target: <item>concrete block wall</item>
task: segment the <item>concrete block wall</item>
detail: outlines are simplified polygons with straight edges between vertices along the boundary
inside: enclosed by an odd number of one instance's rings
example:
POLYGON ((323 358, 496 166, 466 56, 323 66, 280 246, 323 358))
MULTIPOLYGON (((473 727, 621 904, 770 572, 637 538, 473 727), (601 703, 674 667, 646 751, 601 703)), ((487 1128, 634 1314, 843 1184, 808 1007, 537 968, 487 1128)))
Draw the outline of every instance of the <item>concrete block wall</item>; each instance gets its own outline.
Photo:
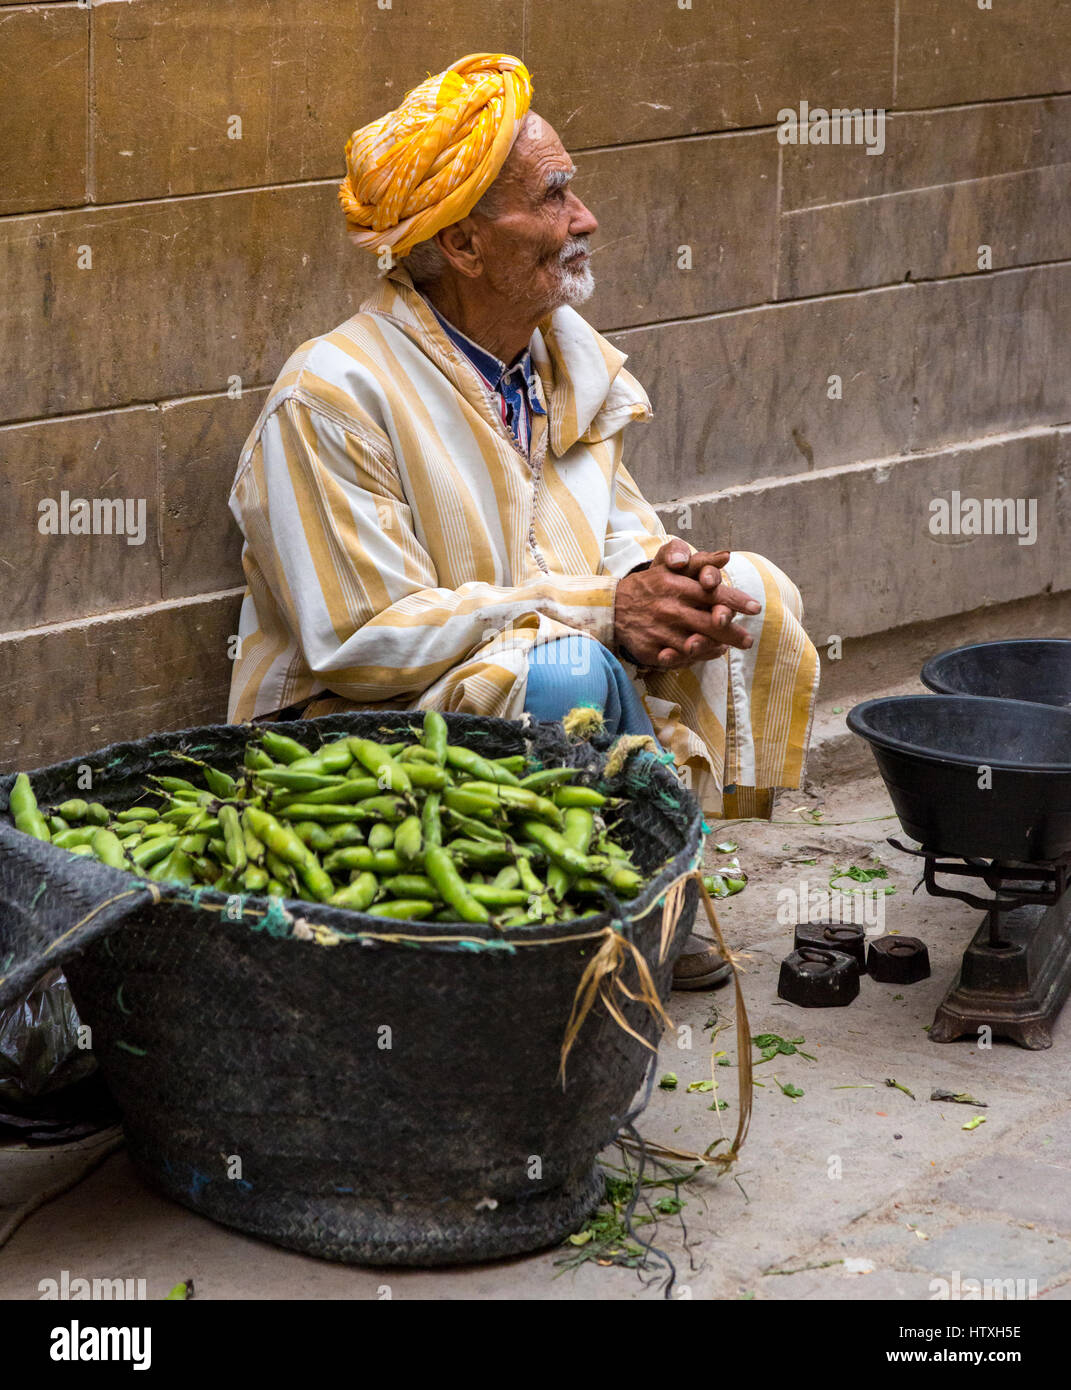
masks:
POLYGON ((335 198, 345 139, 423 77, 471 50, 515 51, 534 72, 536 109, 556 126, 579 164, 578 187, 601 221, 595 266, 599 289, 584 312, 623 349, 654 400, 656 420, 633 431, 631 467, 672 528, 696 541, 762 551, 783 565, 802 587, 812 637, 858 639, 1071 587, 1071 334, 1071 0, 853 0, 650 0, 71 0, 50 4, 0 2, 0 463, 3 491, 0 763, 24 768, 121 738, 223 718, 242 573, 226 499, 240 446, 280 365, 299 342, 346 319, 367 292, 374 274, 345 237, 335 198), (931 536, 929 501, 957 489, 965 496, 1038 498, 1036 544, 1020 547, 1015 536, 931 536), (800 104, 886 109, 885 148, 780 144, 777 113, 800 104), (140 536, 41 534, 42 501, 67 497, 144 501, 140 536))

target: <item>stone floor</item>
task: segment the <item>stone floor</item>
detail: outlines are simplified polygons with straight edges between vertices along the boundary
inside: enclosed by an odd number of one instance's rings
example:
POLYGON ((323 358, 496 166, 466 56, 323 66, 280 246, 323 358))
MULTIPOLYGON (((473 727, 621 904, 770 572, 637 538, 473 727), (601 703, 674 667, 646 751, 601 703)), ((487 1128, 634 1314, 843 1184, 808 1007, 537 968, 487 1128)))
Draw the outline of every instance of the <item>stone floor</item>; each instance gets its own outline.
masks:
MULTIPOLYGON (((771 823, 720 828, 714 839, 732 838, 752 882, 719 910, 726 937, 742 959, 750 1032, 805 1039, 804 1052, 758 1066, 750 1137, 734 1175, 702 1179, 684 1188, 687 1238, 672 1218, 659 1222, 656 1242, 677 1264, 676 1297, 732 1299, 931 1299, 947 1283, 953 1296, 971 1280, 1024 1280, 1019 1290, 1046 1299, 1071 1299, 1071 1104, 1067 1057, 1071 1044, 1071 1013, 1060 1022, 1052 1050, 1032 1053, 998 1040, 989 1050, 972 1041, 931 1044, 926 1031, 979 916, 966 905, 912 893, 916 862, 884 843, 898 828, 880 781, 866 777, 824 793, 783 795, 771 823), (896 892, 885 900, 886 929, 926 940, 932 961, 932 978, 910 986, 881 985, 865 977, 859 998, 847 1009, 806 1010, 777 999, 778 963, 791 946, 792 927, 778 924, 779 890, 797 892, 801 878, 823 888, 835 867, 873 866, 872 852, 886 865, 896 892), (972 1094, 985 1108, 929 1100, 933 1088, 972 1094), (969 1132, 963 1125, 978 1114, 986 1122, 969 1132), (790 1085, 804 1093, 792 1100, 780 1087, 790 1085), (915 1094, 885 1085, 888 1077, 915 1094)), ((242 1237, 149 1193, 120 1151, 74 1188, 35 1211, 0 1250, 0 1298, 35 1298, 40 1279, 70 1275, 145 1278, 150 1299, 190 1276, 201 1298, 643 1299, 661 1297, 658 1282, 645 1283, 635 1271, 590 1263, 566 1273, 554 1266, 561 1250, 488 1266, 424 1272, 334 1266, 242 1237)), ((658 1090, 639 1127, 647 1138, 689 1149, 704 1148, 723 1126, 731 1135, 737 1110, 735 1065, 714 1069, 727 1110, 712 1114, 709 1095, 685 1088, 712 1075, 708 1023, 713 1005, 721 1025, 734 1017, 731 987, 674 997, 659 1066, 678 1075, 677 1090, 658 1090)), ((735 1064, 734 1031, 728 1027, 715 1042, 735 1064)))

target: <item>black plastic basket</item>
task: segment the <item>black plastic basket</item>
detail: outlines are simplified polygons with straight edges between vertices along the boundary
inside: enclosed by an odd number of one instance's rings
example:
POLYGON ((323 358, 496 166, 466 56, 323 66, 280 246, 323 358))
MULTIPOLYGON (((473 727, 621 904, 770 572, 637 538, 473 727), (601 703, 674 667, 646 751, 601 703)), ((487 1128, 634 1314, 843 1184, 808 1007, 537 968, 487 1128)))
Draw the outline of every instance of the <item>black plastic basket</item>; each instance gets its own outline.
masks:
POLYGON ((886 697, 863 702, 849 710, 847 727, 869 743, 903 829, 924 847, 944 855, 990 858, 1009 864, 1064 861, 1071 857, 1071 711, 1033 702, 968 695, 929 694, 886 697))
POLYGON ((1005 639, 967 645, 940 653, 926 662, 920 674, 921 682, 936 693, 973 695, 1027 701, 1071 708, 1071 639, 1005 639))
MULTIPOLYGON (((583 919, 498 933, 492 928, 409 922, 393 927, 379 918, 296 900, 265 916, 267 899, 245 899, 242 920, 227 920, 222 894, 154 885, 30 838, 0 819, 0 1005, 27 989, 48 967, 62 964, 106 1078, 119 1103, 131 1152, 142 1173, 166 1195, 215 1220, 312 1255, 350 1262, 430 1265, 500 1257, 552 1244, 572 1230, 598 1202, 603 1187, 594 1158, 621 1127, 653 1054, 595 1004, 570 1052, 565 1087, 559 1076, 560 1048, 579 980, 611 922, 643 953, 664 1002, 671 972, 694 919, 697 889, 689 882, 668 951, 660 951, 663 894, 700 856, 702 813, 674 775, 649 753, 634 754, 615 778, 600 780, 607 749, 567 742, 560 727, 449 715, 450 738, 494 758, 527 751, 543 762, 580 764, 601 787, 630 798, 616 831, 651 879, 639 898, 583 919), (378 939, 395 929, 414 940, 388 943, 378 939)), ((92 796, 110 805, 129 805, 147 774, 184 771, 173 752, 195 752, 226 769, 238 766, 250 727, 210 726, 119 744, 31 774, 42 805, 80 794, 78 771, 93 768, 92 796)), ((310 743, 349 733, 387 737, 412 723, 412 713, 375 711, 270 726, 310 743)), ((653 1044, 660 1030, 645 1005, 623 1001, 627 1023, 653 1044)), ((6 810, 11 776, 0 779, 0 810, 6 810)), ((634 964, 623 979, 636 988, 634 964)))

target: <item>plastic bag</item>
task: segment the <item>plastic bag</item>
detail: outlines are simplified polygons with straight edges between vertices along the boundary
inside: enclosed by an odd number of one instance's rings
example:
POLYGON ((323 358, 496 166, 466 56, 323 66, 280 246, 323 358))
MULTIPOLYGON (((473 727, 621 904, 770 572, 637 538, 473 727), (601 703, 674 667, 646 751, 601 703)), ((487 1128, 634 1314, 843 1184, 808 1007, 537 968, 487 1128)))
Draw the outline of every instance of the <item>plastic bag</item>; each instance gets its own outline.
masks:
POLYGON ((63 972, 58 967, 43 975, 28 993, 0 1011, 0 1109, 24 1107, 37 1098, 69 1086, 84 1079, 94 1072, 97 1064, 92 1052, 85 1043, 85 1032, 80 1036, 80 1021, 63 972))

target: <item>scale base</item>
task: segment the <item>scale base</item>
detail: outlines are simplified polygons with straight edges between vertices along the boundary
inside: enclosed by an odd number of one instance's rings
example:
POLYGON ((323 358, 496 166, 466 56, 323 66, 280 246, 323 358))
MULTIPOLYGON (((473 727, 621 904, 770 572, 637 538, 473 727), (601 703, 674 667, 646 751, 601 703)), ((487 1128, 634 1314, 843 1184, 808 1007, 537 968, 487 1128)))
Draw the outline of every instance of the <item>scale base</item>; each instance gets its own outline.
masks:
POLYGON ((937 1010, 929 1035, 933 1042, 949 1042, 988 1026, 994 1035, 1005 1037, 1032 1051, 1052 1047, 1052 1028, 1071 987, 1071 893, 1065 893, 1047 909, 1031 903, 1000 914, 998 929, 1003 946, 993 947, 988 913, 965 952, 958 977, 937 1010))

